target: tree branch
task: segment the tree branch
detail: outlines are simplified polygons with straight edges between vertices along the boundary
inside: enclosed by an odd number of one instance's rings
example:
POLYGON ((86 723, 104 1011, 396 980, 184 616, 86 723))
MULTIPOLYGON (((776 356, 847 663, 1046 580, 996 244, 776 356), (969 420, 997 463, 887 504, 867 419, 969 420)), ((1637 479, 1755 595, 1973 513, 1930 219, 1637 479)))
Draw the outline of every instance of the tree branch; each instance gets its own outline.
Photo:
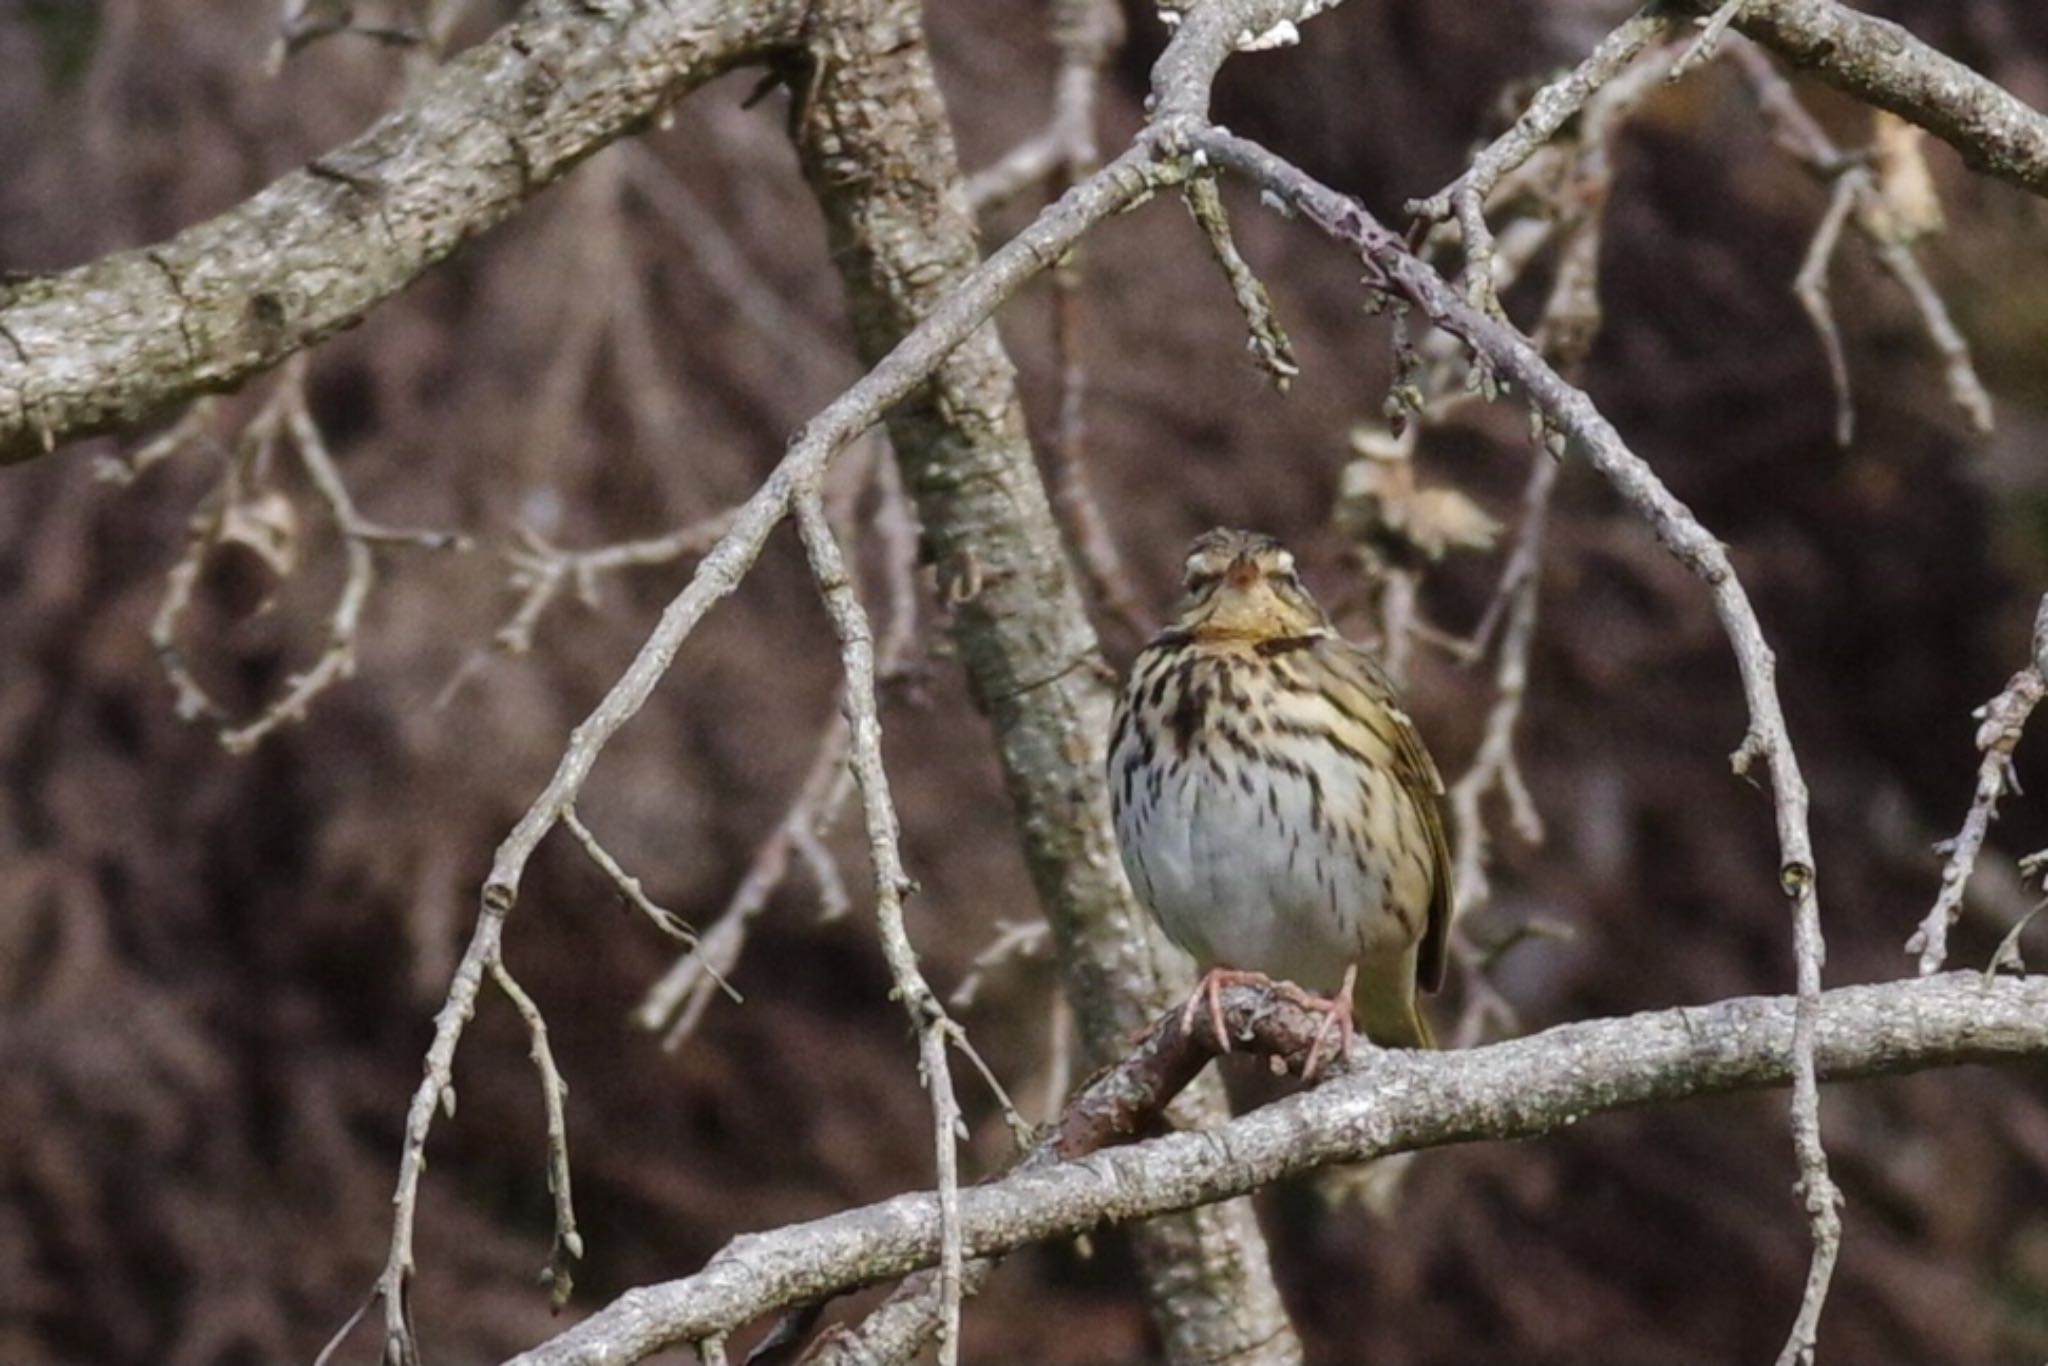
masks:
POLYGON ((64 273, 0 282, 0 464, 26 459, 70 438, 132 424, 199 394, 231 387, 361 318, 430 267, 499 222, 593 151, 646 123, 681 94, 794 38, 804 7, 794 1, 681 0, 659 5, 540 4, 426 78, 411 101, 350 142, 316 158, 229 211, 152 247, 120 252, 64 273))
MULTIPOLYGON (((2048 196, 2048 118, 1982 75, 1918 39, 1897 24, 1859 12, 1833 0, 1747 0, 1733 22, 1737 30, 1830 85, 1921 126, 1954 147, 1967 165, 2037 195, 2048 196)), ((1704 15, 1716 8, 1711 0, 1679 0, 1686 10, 1704 15)))
POLYGON ((1625 442, 1585 393, 1566 382, 1519 332, 1468 301, 1357 202, 1328 188, 1262 147, 1214 128, 1181 130, 1189 150, 1250 179, 1336 240, 1358 252, 1373 288, 1411 303, 1433 322, 1463 340, 1492 374, 1520 386, 1544 421, 1570 436, 1587 459, 1644 518, 1662 545, 1707 586, 1737 663, 1750 723, 1731 760, 1739 775, 1761 758, 1768 768, 1780 847, 1779 883, 1791 906, 1799 1004, 1794 1027, 1792 1133, 1800 1171, 1799 1187, 1812 1224, 1815 1246, 1807 1293, 1779 1366, 1809 1350, 1840 1240, 1839 1198, 1821 1145, 1813 1048, 1824 952, 1808 813, 1809 796, 1775 686, 1775 657, 1724 547, 1625 442))
POLYGON ((1908 953, 1918 954, 1918 971, 1924 978, 1940 971, 1946 961, 1948 932, 1960 913, 1964 895, 2001 797, 2008 790, 2019 790, 2013 758, 2028 719, 2048 689, 2048 598, 2044 598, 2036 613, 2029 662, 2011 677, 2004 689, 1975 712, 1980 723, 1975 740, 1982 757, 1971 802, 1961 829, 1948 843, 1948 851, 1936 900, 1905 946, 1908 953))
MULTIPOLYGON (((1064 981, 1095 1061, 1116 1057, 1131 1032, 1187 988, 1184 966, 1131 898, 1114 848, 1104 774, 1113 694, 1026 432, 1015 373, 992 327, 969 336, 889 417, 890 437, 923 525, 970 686, 992 723, 1031 874, 1058 944, 1064 981)), ((980 272, 974 222, 965 210, 957 157, 912 0, 816 0, 811 61, 819 74, 791 118, 804 172, 825 212, 833 259, 846 282, 856 340, 864 359, 879 358, 919 321, 942 312, 980 272)), ((1234 1204, 1150 1225, 1134 1234, 1169 1361, 1279 1366, 1300 1360, 1300 1346, 1282 1307, 1252 1210, 1234 1204)), ((1141 166, 1148 178, 1167 172, 1148 137, 1065 199, 1141 166)), ((1228 1116, 1220 1086, 1210 1081, 1184 1099, 1191 1128, 1228 1116)), ((1219 65, 1238 30, 1190 22, 1170 50, 1213 44, 1219 65)), ((1220 8, 1250 12, 1287 6, 1231 0, 1220 8)))
MULTIPOLYGON (((1541 1137, 1605 1113, 1702 1096, 1783 1086, 1792 1078, 1793 998, 1753 997, 1560 1026, 1526 1038, 1455 1052, 1382 1051, 1367 1056, 1352 1074, 1271 1104, 1209 1132, 1180 1133, 969 1188, 961 1194, 962 1233, 969 1255, 982 1256, 1236 1195, 1313 1168, 1454 1143, 1541 1137)), ((836 1293, 933 1264, 938 1250, 937 1199, 923 1192, 733 1241, 694 1276, 629 1291, 581 1324, 515 1359, 516 1366, 620 1366, 672 1344, 722 1333, 785 1305, 836 1293)), ((1978 972, 1832 990, 1822 997, 1816 1039, 1820 1070, 1830 1081, 1897 1074, 1944 1066, 2048 1056, 2048 978, 1986 980, 1978 972)))

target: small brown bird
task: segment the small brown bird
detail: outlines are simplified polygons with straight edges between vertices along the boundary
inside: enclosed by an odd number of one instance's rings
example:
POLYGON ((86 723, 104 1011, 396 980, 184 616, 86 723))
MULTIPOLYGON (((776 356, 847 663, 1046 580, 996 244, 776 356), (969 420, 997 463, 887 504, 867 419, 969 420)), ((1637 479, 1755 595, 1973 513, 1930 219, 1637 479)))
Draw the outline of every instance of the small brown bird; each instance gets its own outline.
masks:
POLYGON ((1178 621, 1154 637, 1135 662, 1115 717, 1108 772, 1119 850, 1134 888, 1171 938, 1206 970, 1183 1019, 1189 1026, 1204 999, 1221 1046, 1228 1049, 1217 993, 1223 985, 1276 979, 1292 984, 1301 1003, 1327 1013, 1303 1072, 1313 1078, 1333 1030, 1348 1052, 1355 1020, 1374 1044, 1431 1048, 1432 1035, 1416 1004, 1416 985, 1435 991, 1443 979, 1451 905, 1450 858, 1440 812, 1442 779, 1389 681, 1372 658, 1340 637, 1298 578, 1292 555, 1270 536, 1220 528, 1198 537, 1189 549, 1178 621))

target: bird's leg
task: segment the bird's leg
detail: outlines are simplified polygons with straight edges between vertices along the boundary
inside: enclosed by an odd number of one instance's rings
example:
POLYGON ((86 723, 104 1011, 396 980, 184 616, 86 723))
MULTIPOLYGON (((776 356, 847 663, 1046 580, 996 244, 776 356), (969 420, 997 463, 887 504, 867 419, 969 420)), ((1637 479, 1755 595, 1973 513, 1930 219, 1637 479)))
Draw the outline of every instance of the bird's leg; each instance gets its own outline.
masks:
POLYGON ((1352 1055, 1356 1031, 1353 1009, 1353 993, 1358 972, 1357 963, 1347 966, 1338 990, 1333 996, 1325 997, 1308 991, 1292 983, 1279 983, 1279 990, 1301 1008, 1321 1014, 1323 1018, 1309 1049, 1302 1073, 1304 1083, 1314 1081, 1331 1054, 1326 1053, 1326 1046, 1333 1031, 1338 1035, 1338 1043, 1334 1055, 1348 1061, 1352 1055))
POLYGON ((1240 985, 1269 988, 1276 985, 1267 974, 1218 966, 1210 969, 1205 973, 1184 1005, 1181 1022, 1183 1032, 1191 1034, 1198 1009, 1206 1002, 1208 1017, 1214 1031, 1219 1052, 1226 1053, 1232 1051, 1220 1001, 1220 992, 1223 987, 1240 985))

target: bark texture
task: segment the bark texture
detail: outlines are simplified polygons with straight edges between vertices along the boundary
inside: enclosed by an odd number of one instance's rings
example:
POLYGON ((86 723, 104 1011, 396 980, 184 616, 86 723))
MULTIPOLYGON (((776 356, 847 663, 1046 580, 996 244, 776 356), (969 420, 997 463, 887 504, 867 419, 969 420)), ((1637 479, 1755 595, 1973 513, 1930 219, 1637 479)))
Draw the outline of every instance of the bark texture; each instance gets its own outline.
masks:
MULTIPOLYGON (((1381 1052, 1340 1079, 1261 1108, 1210 1134, 1177 1134, 1008 1177, 962 1193, 966 1247, 976 1256, 1246 1190, 1335 1161, 1359 1161, 1424 1147, 1555 1133, 1602 1112, 1788 1083, 1793 998, 1751 998, 1561 1026, 1530 1037, 1458 1052, 1381 1052)), ((516 1359, 519 1366, 587 1366, 636 1360, 668 1343, 701 1338, 760 1312, 932 1264, 937 1248, 937 1200, 924 1192, 738 1240, 695 1277, 633 1290, 591 1318, 516 1359)), ((1818 1064, 1830 1081, 1902 1073, 1925 1067, 2039 1057, 2048 1047, 2048 980, 1993 980, 1972 972, 1831 991, 1823 999, 1818 1036, 1818 1064)))
MULTIPOLYGON (((1952 145, 1969 166, 2038 195, 2048 194, 2048 117, 1964 64, 1923 43, 1900 25, 1827 0, 1747 0, 1735 22, 1736 28, 1793 64, 1835 87, 1920 125, 1952 145)), ((1689 0, 1691 9, 1704 12, 1714 8, 1701 0, 1689 0)))
MULTIPOLYGON (((992 325, 982 325, 889 417, 889 433, 918 508, 974 696, 990 718, 1029 866, 1059 944, 1063 975, 1092 1059, 1107 1060, 1170 999, 1187 988, 1185 972, 1128 893, 1114 846, 1103 775, 1114 678, 1102 658, 1028 441, 1013 368, 992 325)), ((844 279, 861 358, 874 364, 939 303, 981 259, 954 143, 927 54, 919 8, 906 0, 880 5, 849 0, 815 7, 807 59, 790 75, 792 135, 827 218, 833 258, 844 279)), ((1177 1362, 1283 1363, 1300 1360, 1252 1207, 1237 1201, 1152 1222, 1134 1232, 1168 1355, 1177 1362)), ((1210 1125, 1228 1116, 1221 1084, 1212 1078, 1188 1093, 1175 1117, 1185 1126, 1210 1125)))
POLYGON ((728 69, 760 58, 771 42, 794 33, 799 5, 688 0, 680 5, 541 4, 434 73, 411 103, 225 213, 154 246, 114 254, 59 275, 0 280, 0 465, 44 452, 62 439, 133 425, 198 394, 229 388, 343 328, 519 208, 589 154, 650 121, 678 97, 728 69))

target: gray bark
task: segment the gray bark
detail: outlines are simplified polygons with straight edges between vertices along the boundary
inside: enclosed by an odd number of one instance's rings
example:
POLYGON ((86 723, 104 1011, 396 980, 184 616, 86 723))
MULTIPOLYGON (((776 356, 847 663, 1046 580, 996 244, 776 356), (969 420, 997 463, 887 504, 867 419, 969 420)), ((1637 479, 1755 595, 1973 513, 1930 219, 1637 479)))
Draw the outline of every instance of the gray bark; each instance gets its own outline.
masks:
POLYGON ((439 261, 512 214, 586 156, 647 123, 684 93, 795 35, 802 7, 793 0, 679 0, 672 4, 595 5, 541 4, 435 72, 409 102, 348 143, 281 178, 233 209, 152 247, 120 252, 61 274, 0 280, 0 465, 28 458, 72 437, 134 425, 201 393, 229 388, 360 319, 439 261))
MULTIPOLYGON (((203 393, 232 387, 361 318, 431 266, 509 216, 583 157, 645 125, 675 99, 727 69, 764 60, 798 40, 807 8, 796 0, 676 0, 663 4, 601 4, 542 0, 497 34, 443 67, 407 103, 357 138, 279 180, 232 210, 153 246, 125 251, 56 275, 0 279, 0 465, 31 457, 77 436, 132 426, 203 393)), ((1973 165, 2036 194, 2048 195, 2048 117, 1897 27, 1827 0, 1749 0, 1736 27, 1792 64, 1931 130, 1973 165)), ((1180 69, 1156 74, 1165 112, 1199 114, 1228 45, 1175 44, 1180 69)), ((1304 13, 1303 0, 1208 0, 1185 20, 1259 32, 1304 13)), ((1711 10, 1711 0, 1681 0, 1693 13, 1711 10)))
MULTIPOLYGON (((1920 42, 1901 26, 1829 0, 1747 0, 1733 26, 1793 65, 1849 94, 1916 123, 1954 147, 1967 165, 2038 195, 2048 195, 2048 118, 1967 66, 1920 42)), ((1713 9, 1711 0, 1687 0, 1688 7, 1700 13, 1713 9)))
MULTIPOLYGON (((1323 1165, 1475 1140, 1525 1139, 1553 1133, 1610 1111, 1788 1084, 1792 1071, 1793 997, 1748 998, 1560 1026, 1537 1035, 1460 1052, 1381 1052, 1347 1075, 1247 1114, 1210 1133, 1173 1135, 1034 1170, 962 1192, 963 1233, 969 1254, 984 1255, 1237 1194, 1323 1165)), ((938 1249, 937 1197, 923 1192, 736 1240, 694 1276, 627 1292, 599 1313, 514 1360, 518 1366, 620 1366, 675 1342, 701 1340, 788 1304, 812 1300, 932 1264, 938 1249)), ((1957 973, 1825 992, 1818 1017, 1818 1062, 1823 1078, 1839 1081, 1963 1064, 2048 1058, 2048 979, 1986 979, 1978 972, 1957 973)))
MULTIPOLYGON (((977 329, 889 418, 889 431, 955 614, 955 637, 974 695, 991 720, 1028 867, 1055 932, 1066 985, 1093 1060, 1107 1061, 1170 999, 1189 988, 1186 970, 1133 901, 1122 876, 1109 823, 1103 765, 1113 691, 1026 436, 1015 375, 992 324, 977 329)), ((833 256, 845 281, 858 344, 865 362, 876 363, 980 262, 955 148, 926 53, 919 9, 912 1, 821 0, 815 9, 808 70, 792 74, 792 127, 806 175, 826 213, 833 256)), ((1134 1233, 1168 1355, 1176 1362, 1282 1363, 1300 1361, 1300 1347, 1279 1300, 1264 1242, 1249 1202, 1238 1201, 1151 1222, 1134 1233)), ((1191 1128, 1221 1122, 1229 1112, 1214 1077, 1189 1092, 1175 1118, 1191 1128)))

